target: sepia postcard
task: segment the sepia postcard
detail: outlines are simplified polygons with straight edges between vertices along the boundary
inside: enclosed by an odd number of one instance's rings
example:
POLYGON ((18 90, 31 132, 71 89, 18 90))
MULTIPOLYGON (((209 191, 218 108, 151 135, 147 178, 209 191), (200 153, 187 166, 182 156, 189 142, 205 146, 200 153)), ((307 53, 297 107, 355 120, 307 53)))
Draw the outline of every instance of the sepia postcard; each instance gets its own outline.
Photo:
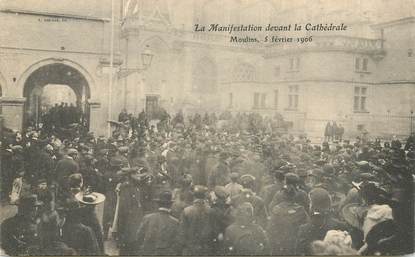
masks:
POLYGON ((0 0, 0 256, 176 255, 211 256, 368 255, 410 255, 414 253, 415 105, 415 0, 70 0, 0 0))

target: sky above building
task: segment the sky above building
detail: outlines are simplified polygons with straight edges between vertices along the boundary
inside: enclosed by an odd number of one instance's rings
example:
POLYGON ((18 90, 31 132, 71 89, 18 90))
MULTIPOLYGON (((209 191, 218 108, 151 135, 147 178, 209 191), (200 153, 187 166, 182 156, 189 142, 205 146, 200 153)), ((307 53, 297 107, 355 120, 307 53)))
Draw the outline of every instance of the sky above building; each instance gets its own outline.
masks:
MULTIPOLYGON (((404 17, 415 16, 415 1, 410 0, 292 0, 184 0, 114 0, 117 16, 125 11, 126 6, 136 10, 143 10, 148 15, 152 9, 158 9, 161 14, 168 15, 173 26, 177 28, 186 28, 192 26, 196 17, 204 17, 205 21, 218 23, 235 22, 243 23, 292 22, 302 21, 319 22, 337 22, 343 20, 349 22, 359 22, 366 21, 372 23, 384 22, 404 17), (199 10, 194 9, 199 6, 199 10)), ((34 12, 44 12, 106 18, 111 18, 111 0, 61 0, 57 1, 45 0, 0 0, 0 9, 28 10, 34 12)))

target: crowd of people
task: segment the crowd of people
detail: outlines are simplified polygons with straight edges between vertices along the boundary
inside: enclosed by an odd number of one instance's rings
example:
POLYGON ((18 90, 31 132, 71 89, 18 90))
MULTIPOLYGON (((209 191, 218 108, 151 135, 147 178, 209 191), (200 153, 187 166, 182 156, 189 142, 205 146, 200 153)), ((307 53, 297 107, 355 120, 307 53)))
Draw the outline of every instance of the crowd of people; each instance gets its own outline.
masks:
POLYGON ((82 108, 71 103, 67 103, 61 102, 60 104, 56 104, 47 110, 41 113, 41 122, 43 125, 43 131, 49 133, 55 130, 58 130, 62 128, 68 128, 74 124, 81 124, 83 121, 82 108))
POLYGON ((120 120, 127 133, 116 128, 111 138, 96 137, 90 132, 63 139, 58 135, 31 128, 2 140, 2 193, 9 198, 9 202, 18 206, 17 214, 1 223, 1 247, 7 255, 105 255, 105 240, 116 240, 120 255, 400 255, 414 252, 413 179, 415 168, 415 141, 413 135, 404 144, 396 138, 389 142, 340 140, 315 146, 304 136, 295 137, 273 127, 274 122, 253 114, 232 115, 220 126, 215 114, 185 116, 180 112, 157 128, 152 127, 143 111, 132 123, 129 115, 122 114, 120 120), (104 205, 102 222, 95 209, 98 204, 104 205))

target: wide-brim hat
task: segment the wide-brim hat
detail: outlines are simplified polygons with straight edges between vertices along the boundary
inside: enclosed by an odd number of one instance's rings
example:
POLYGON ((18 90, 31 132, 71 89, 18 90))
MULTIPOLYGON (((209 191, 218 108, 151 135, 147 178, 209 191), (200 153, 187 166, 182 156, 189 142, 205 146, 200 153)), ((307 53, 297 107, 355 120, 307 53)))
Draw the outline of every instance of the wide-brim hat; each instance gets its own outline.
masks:
POLYGON ((356 203, 351 203, 346 205, 342 208, 341 213, 345 221, 351 226, 360 230, 362 229, 363 223, 365 217, 364 216, 368 208, 367 206, 361 206, 360 204, 356 203))
POLYGON ((89 193, 79 192, 79 193, 75 195, 76 200, 83 204, 90 205, 96 205, 101 203, 105 201, 105 195, 101 194, 102 193, 93 192, 89 193))

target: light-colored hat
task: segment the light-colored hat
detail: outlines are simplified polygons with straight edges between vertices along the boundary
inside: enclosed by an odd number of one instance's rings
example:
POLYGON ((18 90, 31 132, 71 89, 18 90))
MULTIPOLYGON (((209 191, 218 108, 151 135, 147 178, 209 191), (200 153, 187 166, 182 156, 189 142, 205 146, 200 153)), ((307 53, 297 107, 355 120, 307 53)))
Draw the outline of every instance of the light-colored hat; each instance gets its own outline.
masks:
POLYGON ((330 230, 328 231, 327 232, 323 242, 325 242, 329 244, 341 245, 345 245, 351 247, 352 245, 352 239, 348 232, 346 231, 334 230, 330 230))
POLYGON ((79 193, 75 195, 75 197, 80 203, 88 205, 96 205, 105 201, 105 197, 104 195, 100 193, 94 192, 89 193, 79 192, 79 193))
POLYGON ((370 207, 368 211, 365 219, 363 225, 364 238, 366 238, 366 236, 374 226, 384 221, 389 220, 393 220, 392 210, 390 206, 385 204, 383 205, 377 205, 375 204, 370 207))

